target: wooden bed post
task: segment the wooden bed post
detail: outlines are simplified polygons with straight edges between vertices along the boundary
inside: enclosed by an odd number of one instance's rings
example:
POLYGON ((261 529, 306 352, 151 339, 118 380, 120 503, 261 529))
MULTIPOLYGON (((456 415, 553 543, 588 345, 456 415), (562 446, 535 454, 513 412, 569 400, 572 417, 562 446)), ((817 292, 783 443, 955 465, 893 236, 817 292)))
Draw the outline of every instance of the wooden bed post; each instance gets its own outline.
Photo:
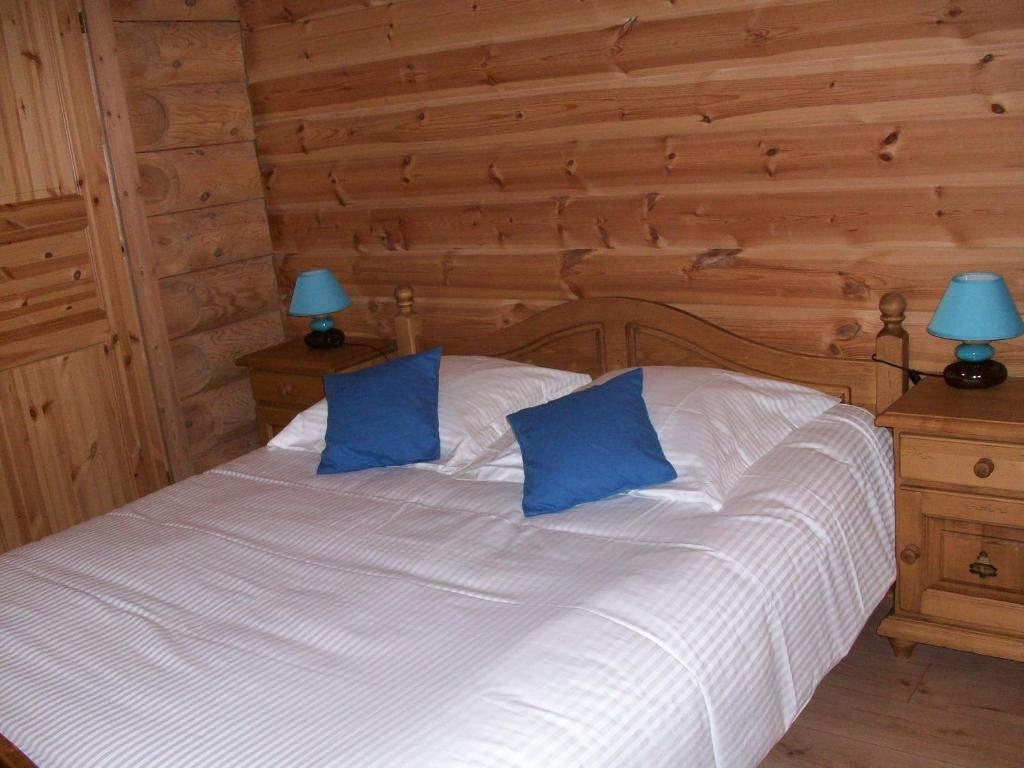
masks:
POLYGON ((414 296, 412 287, 407 285, 396 287, 394 294, 398 308, 398 314, 395 320, 397 350, 400 355, 407 355, 417 352, 420 335, 422 331, 422 320, 414 313, 414 296))
POLYGON ((900 293, 887 293, 881 298, 879 305, 883 327, 876 336, 875 351, 876 363, 876 414, 888 407, 906 392, 908 387, 909 337, 902 324, 905 318, 906 300, 900 293))

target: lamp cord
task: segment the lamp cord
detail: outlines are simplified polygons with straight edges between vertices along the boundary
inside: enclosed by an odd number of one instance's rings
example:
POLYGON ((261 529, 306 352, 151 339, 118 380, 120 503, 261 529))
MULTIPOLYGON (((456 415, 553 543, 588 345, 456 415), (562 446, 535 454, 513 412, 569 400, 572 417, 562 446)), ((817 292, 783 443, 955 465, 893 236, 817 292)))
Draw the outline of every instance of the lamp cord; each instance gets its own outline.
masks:
POLYGON ((358 342, 354 342, 346 340, 344 344, 345 346, 360 347, 371 349, 380 353, 388 362, 392 361, 392 358, 390 354, 381 350, 376 346, 372 344, 358 342))
POLYGON ((874 362, 881 363, 885 365, 899 369, 908 372, 908 377, 912 383, 916 384, 920 382, 923 376, 934 377, 942 377, 943 373, 921 371, 878 358, 876 354, 872 354, 870 359, 874 362))

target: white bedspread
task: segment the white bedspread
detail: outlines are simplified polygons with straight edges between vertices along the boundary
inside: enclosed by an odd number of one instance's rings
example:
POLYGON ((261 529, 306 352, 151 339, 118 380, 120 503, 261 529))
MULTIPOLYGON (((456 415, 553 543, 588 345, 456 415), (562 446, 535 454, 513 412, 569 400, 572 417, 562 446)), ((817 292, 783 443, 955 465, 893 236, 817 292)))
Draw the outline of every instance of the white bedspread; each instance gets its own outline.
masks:
POLYGON ((466 481, 413 469, 374 470, 347 475, 315 477, 316 455, 264 449, 59 535, 0 557, 0 731, 42 766, 284 765, 365 767, 755 766, 809 700, 816 684, 844 654, 894 576, 891 447, 864 411, 839 405, 795 433, 743 475, 721 510, 622 496, 557 515, 525 519, 516 484, 466 481))

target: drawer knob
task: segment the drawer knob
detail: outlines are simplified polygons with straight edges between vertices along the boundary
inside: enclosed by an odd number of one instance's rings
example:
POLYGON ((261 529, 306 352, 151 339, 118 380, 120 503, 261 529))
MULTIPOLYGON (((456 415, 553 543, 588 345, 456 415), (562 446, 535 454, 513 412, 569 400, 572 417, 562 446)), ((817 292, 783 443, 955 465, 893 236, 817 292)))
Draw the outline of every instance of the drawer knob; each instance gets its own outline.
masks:
POLYGON ((279 391, 282 396, 290 396, 294 391, 294 387, 290 384, 286 383, 282 384, 279 391))
POLYGON ((998 569, 992 564, 986 551, 982 550, 978 555, 975 561, 969 566, 969 572, 981 578, 995 577, 998 573, 998 569))
POLYGON ((995 469, 995 464, 990 458, 983 458, 978 460, 973 469, 975 475, 979 478, 983 479, 989 477, 995 469))
POLYGON ((911 544, 905 547, 900 554, 900 558, 905 564, 912 565, 917 561, 921 553, 921 552, 918 546, 911 544))

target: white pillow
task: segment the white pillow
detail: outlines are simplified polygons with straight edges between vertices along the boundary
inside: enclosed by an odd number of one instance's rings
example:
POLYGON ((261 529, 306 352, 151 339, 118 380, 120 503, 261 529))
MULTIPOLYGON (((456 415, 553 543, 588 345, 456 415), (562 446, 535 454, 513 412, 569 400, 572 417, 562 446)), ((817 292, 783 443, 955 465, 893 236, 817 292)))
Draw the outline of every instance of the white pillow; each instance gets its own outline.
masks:
MULTIPOLYGON (((790 432, 815 418, 838 402, 836 398, 800 385, 710 368, 652 366, 644 368, 644 400, 664 453, 677 472, 677 479, 667 484, 631 491, 634 496, 701 502, 719 508, 736 481, 750 466, 784 439, 790 432)), ((509 433, 483 451, 476 460, 455 475, 461 479, 523 482, 522 459, 513 435, 509 433)), ((613 371, 596 380, 595 384, 605 381, 622 371, 613 371)))
MULTIPOLYGON (((452 472, 472 462, 480 452, 508 430, 507 414, 568 394, 591 380, 589 375, 547 368, 496 358, 468 356, 442 356, 440 371, 438 412, 441 452, 439 461, 411 465, 444 472, 452 472)), ((327 400, 322 400, 298 415, 268 443, 269 447, 320 453, 324 450, 327 418, 327 400)))

